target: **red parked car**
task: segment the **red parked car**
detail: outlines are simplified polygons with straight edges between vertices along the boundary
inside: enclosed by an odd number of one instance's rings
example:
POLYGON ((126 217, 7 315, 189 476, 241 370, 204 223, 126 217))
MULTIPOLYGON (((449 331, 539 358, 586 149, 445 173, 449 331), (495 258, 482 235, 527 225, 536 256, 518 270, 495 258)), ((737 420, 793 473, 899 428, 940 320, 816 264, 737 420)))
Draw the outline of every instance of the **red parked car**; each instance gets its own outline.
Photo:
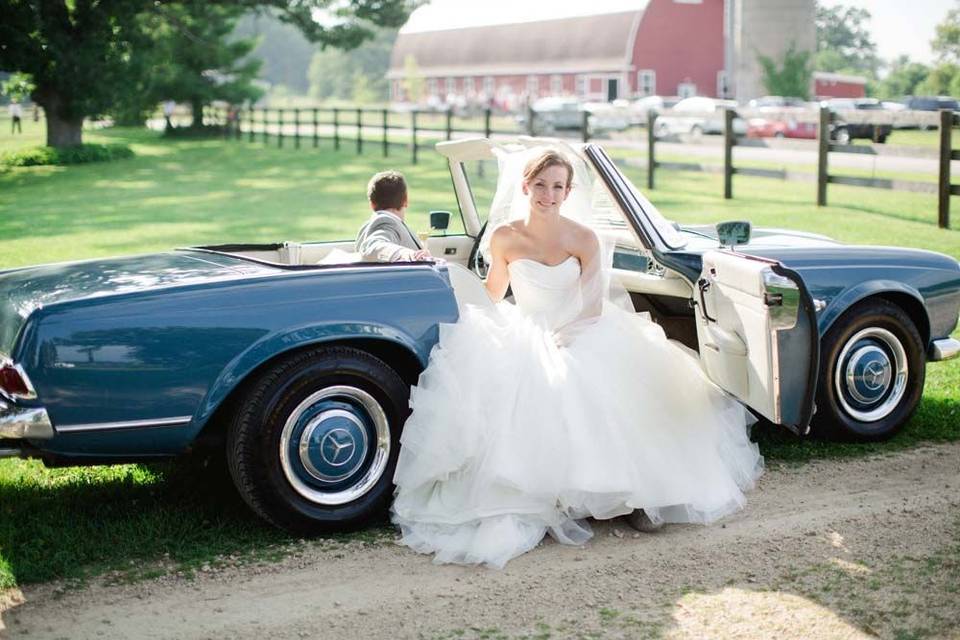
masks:
POLYGON ((817 139, 817 124, 813 122, 801 122, 792 118, 782 119, 776 119, 759 117, 748 119, 747 137, 754 138, 788 138, 817 139))

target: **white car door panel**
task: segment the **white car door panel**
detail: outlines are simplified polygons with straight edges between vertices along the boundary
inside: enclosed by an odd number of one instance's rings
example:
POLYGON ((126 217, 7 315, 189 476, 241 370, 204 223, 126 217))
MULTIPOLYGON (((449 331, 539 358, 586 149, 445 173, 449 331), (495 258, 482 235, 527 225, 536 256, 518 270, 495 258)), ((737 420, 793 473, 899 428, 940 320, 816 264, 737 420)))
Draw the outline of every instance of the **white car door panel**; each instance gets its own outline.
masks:
POLYGON ((713 381, 769 420, 801 430, 806 430, 812 408, 813 392, 818 354, 816 326, 811 299, 800 277, 776 262, 723 250, 706 252, 703 257, 703 269, 695 294, 698 337, 702 362, 708 375, 713 381), (790 362, 783 361, 782 354, 785 350, 790 352, 790 362))

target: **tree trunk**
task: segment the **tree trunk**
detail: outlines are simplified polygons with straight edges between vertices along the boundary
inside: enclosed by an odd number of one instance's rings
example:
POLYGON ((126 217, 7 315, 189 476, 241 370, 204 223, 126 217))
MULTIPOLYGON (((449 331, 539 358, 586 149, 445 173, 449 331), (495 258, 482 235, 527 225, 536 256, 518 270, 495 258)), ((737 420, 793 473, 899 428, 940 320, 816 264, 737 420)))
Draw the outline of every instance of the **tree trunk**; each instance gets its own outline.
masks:
POLYGON ((82 144, 82 128, 84 117, 73 113, 66 102, 56 91, 48 89, 34 91, 34 99, 44 110, 47 126, 46 144, 51 147, 62 148, 82 144))
POLYGON ((190 99, 192 115, 192 120, 191 127, 203 127, 203 107, 204 105, 202 99, 198 97, 194 97, 190 99))

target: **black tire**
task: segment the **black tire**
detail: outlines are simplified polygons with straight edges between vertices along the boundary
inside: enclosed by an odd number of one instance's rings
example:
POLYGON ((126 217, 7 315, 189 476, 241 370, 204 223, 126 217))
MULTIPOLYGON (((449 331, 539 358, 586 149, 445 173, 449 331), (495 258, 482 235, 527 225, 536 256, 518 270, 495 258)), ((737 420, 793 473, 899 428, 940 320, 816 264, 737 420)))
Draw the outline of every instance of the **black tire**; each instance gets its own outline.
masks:
POLYGON ((850 131, 845 127, 838 127, 834 133, 834 139, 838 144, 842 144, 846 145, 851 143, 852 137, 850 131))
POLYGON ((399 450, 399 436, 408 410, 409 387, 389 365, 360 349, 342 346, 322 346, 292 354, 261 374, 248 387, 234 415, 227 439, 227 462, 236 487, 247 504, 265 520, 298 536, 359 529, 385 516, 392 494, 392 480, 399 450), (348 456, 341 464, 351 474, 334 482, 317 468, 330 471, 343 448, 348 456), (307 455, 296 448, 306 442, 307 455), (331 461, 325 451, 334 451, 331 461))
POLYGON ((830 439, 865 442, 886 440, 896 434, 914 413, 922 395, 925 376, 925 354, 922 339, 913 321, 902 308, 886 300, 872 299, 856 305, 835 321, 822 340, 817 399, 817 409, 812 426, 814 435, 830 439), (907 367, 901 383, 897 385, 899 363, 907 367), (889 367, 889 376, 884 378, 884 361, 889 367), (847 371, 855 374, 848 378, 847 371))
POLYGON ((882 134, 878 136, 877 141, 880 144, 885 144, 889 134, 882 134))

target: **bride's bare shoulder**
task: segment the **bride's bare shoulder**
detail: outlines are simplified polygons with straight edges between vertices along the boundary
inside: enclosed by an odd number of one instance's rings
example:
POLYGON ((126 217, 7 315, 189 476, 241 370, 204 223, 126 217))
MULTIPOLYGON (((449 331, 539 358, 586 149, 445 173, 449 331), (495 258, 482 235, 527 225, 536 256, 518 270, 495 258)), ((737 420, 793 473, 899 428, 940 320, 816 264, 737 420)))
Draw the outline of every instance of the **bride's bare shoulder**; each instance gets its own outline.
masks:
POLYGON ((598 244, 598 239, 595 231, 591 228, 572 219, 564 218, 565 232, 576 247, 589 248, 598 244))

